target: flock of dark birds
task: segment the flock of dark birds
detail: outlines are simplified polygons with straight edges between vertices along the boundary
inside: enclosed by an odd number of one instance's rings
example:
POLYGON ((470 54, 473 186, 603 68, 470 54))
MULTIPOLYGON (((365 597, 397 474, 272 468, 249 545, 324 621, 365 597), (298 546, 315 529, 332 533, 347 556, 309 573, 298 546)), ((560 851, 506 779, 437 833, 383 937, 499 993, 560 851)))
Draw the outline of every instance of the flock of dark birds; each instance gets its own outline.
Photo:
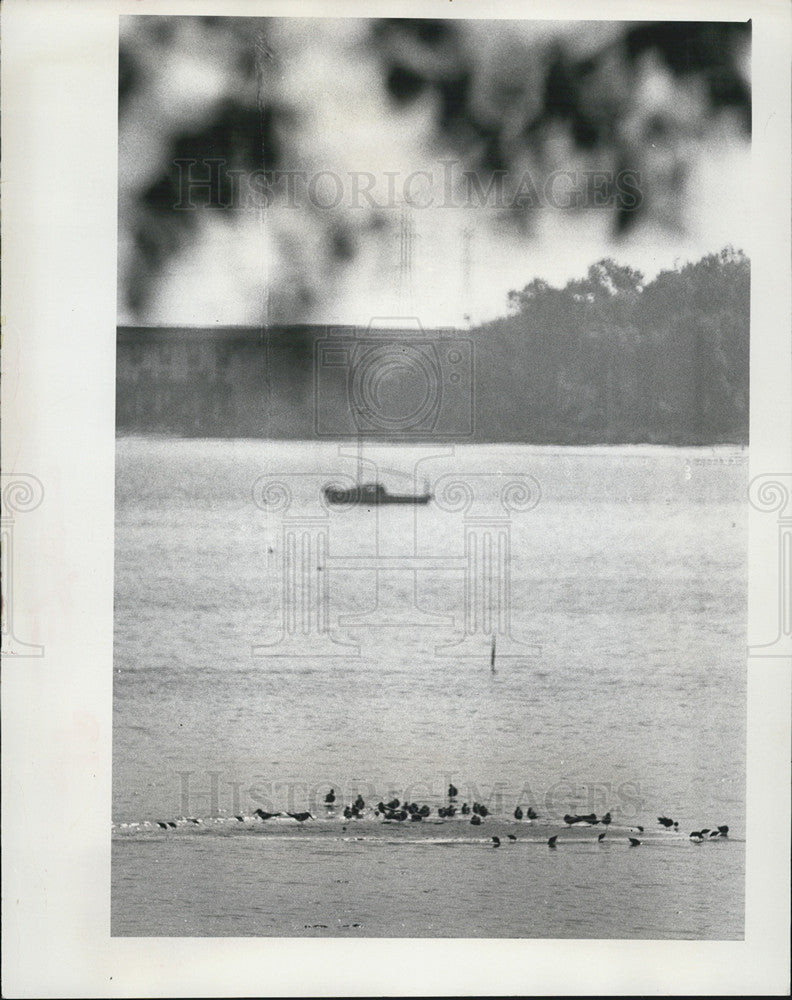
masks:
MULTIPOLYGON (((420 822, 432 815, 430 805, 393 799, 387 803, 380 801, 373 809, 373 815, 387 823, 420 822)), ((451 783, 447 793, 447 805, 437 808, 438 819, 454 818, 457 814, 470 818, 470 825, 479 826, 490 813, 486 806, 478 802, 458 804, 459 790, 451 783)), ((590 827, 599 825, 606 828, 597 835, 597 843, 604 843, 612 818, 610 811, 599 817, 594 813, 564 815, 563 819, 567 827, 590 827)), ((293 812, 268 812, 258 808, 251 818, 236 814, 233 818, 242 824, 254 817, 264 822, 277 817, 289 817, 301 824, 314 817, 309 811, 293 812)), ((695 844, 728 837, 729 826, 721 825, 716 827, 692 831, 688 839, 695 844)), ((343 817, 345 821, 362 818, 367 807, 363 798, 359 793, 353 802, 343 806, 343 817)), ((525 810, 518 804, 513 814, 515 820, 535 821, 540 816, 531 806, 525 810)), ((658 816, 658 824, 670 832, 679 833, 679 823, 668 816, 658 816)), ((335 790, 331 789, 323 801, 328 814, 334 815, 337 803, 335 790)), ((156 826, 165 830, 178 827, 176 821, 159 821, 156 826)), ((555 849, 560 839, 557 833, 547 840, 548 847, 555 849)), ((630 847, 639 847, 643 841, 631 835, 628 839, 630 847)), ((200 819, 184 817, 183 822, 197 825, 201 823, 200 819)), ((491 839, 494 848, 501 847, 501 839, 494 835, 491 839)), ((634 826, 629 833, 644 833, 644 826, 634 826)), ((508 840, 514 842, 518 838, 513 834, 508 834, 508 840)), ((121 824, 127 826, 138 824, 121 824)))
MULTIPOLYGON (((601 825, 607 828, 612 822, 611 812, 607 813, 599 818, 593 813, 582 815, 564 815, 564 821, 568 827, 577 826, 590 826, 601 825)), ((713 840, 721 838, 728 838, 729 825, 721 825, 714 829, 707 828, 691 832, 689 836, 690 841, 694 843, 701 843, 706 839, 713 840)), ((679 833, 679 822, 665 816, 661 816, 657 818, 660 826, 671 832, 679 833)), ((642 841, 636 837, 628 837, 630 847, 636 847, 641 845, 642 841)), ((553 849, 557 847, 558 835, 548 838, 548 846, 553 849)), ((600 844, 605 840, 607 829, 597 835, 597 840, 600 844)), ((636 826, 629 832, 636 833, 644 833, 644 826, 636 826)))
MULTIPOLYGON (((420 804, 395 798, 387 803, 380 801, 374 808, 374 815, 386 822, 420 822, 431 815, 433 809, 427 804, 420 804)), ((474 825, 480 825, 482 819, 490 813, 485 805, 475 802, 471 806, 466 803, 457 806, 458 789, 450 784, 448 791, 448 805, 437 808, 437 814, 440 819, 451 818, 458 814, 471 817, 470 822, 474 825)), ((363 798, 359 793, 356 800, 343 808, 343 816, 346 821, 361 818, 367 806, 363 798)), ((328 812, 333 812, 336 805, 335 792, 333 788, 325 797, 324 803, 328 812)))

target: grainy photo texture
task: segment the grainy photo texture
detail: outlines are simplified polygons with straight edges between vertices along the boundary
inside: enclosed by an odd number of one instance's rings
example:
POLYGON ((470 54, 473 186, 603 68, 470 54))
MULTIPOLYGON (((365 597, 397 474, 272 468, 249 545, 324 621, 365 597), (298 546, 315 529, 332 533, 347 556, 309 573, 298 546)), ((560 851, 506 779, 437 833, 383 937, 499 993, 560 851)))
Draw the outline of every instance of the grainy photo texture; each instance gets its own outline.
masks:
POLYGON ((746 191, 751 131, 750 23, 260 18, 126 16, 120 20, 112 924, 113 936, 736 939, 744 937, 747 548, 748 485, 750 250, 746 191))

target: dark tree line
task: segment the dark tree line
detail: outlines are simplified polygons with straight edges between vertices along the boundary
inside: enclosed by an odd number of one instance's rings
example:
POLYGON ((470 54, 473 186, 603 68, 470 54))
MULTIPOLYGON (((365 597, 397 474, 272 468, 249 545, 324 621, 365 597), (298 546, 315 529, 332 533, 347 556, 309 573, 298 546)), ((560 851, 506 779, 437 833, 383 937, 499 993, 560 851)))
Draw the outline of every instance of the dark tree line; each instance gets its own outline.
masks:
POLYGON ((538 278, 509 295, 510 315, 473 330, 478 359, 476 383, 477 436, 553 443, 638 442, 701 444, 724 442, 747 443, 749 408, 750 261, 742 252, 727 248, 693 263, 662 272, 647 284, 640 273, 606 258, 592 265, 585 276, 557 289, 538 278))

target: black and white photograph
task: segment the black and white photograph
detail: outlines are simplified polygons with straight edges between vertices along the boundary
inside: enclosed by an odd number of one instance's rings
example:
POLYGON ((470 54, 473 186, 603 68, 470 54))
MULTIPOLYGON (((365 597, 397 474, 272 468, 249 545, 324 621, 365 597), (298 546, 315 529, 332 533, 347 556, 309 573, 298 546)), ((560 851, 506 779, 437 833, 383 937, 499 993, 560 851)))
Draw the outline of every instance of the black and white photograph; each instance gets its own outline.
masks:
POLYGON ((4 815, 14 823, 3 895, 11 996, 84 995, 393 995, 742 992, 782 990, 788 948, 789 738, 789 667, 792 654, 792 468, 789 462, 789 120, 789 96, 768 29, 790 25, 767 4, 642 5, 536 12, 518 3, 478 8, 465 0, 394 5, 108 2, 94 22, 61 17, 64 83, 54 54, 26 69, 23 39, 54 38, 29 3, 12 0, 2 28, 16 45, 3 73, 4 152, 12 135, 3 196, 24 173, 28 131, 51 144, 29 165, 30 192, 4 210, 4 246, 24 232, 4 269, 2 542, 4 718, 27 777, 4 760, 4 815), (39 934, 62 973, 22 960, 15 941, 39 934), (55 854, 74 881, 56 881, 43 859, 55 854), (29 110, 43 103, 54 126, 45 134, 29 110), (93 61, 107 88, 88 86, 93 61), (47 203, 31 195, 46 177, 47 203))
POLYGON ((161 17, 122 17, 119 42, 119 192, 112 933, 120 935, 737 939, 744 937, 746 631, 750 290, 747 211, 737 193, 747 180, 751 126, 751 23, 161 17))

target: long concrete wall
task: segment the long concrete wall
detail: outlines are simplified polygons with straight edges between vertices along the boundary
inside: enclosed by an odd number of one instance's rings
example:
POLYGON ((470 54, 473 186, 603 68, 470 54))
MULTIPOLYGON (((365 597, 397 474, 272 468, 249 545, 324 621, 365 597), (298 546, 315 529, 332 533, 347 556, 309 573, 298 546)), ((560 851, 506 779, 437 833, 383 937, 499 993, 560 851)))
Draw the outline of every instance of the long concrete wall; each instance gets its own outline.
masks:
POLYGON ((712 367, 696 337, 685 337, 673 345, 648 341, 628 347, 584 335, 561 341, 551 330, 538 338, 490 331, 415 330, 365 330, 348 327, 286 326, 263 330, 243 327, 179 328, 121 327, 117 339, 117 433, 122 434, 167 434, 176 436, 352 439, 362 430, 365 436, 397 438, 466 441, 517 441, 564 444, 653 442, 673 444, 746 443, 748 430, 738 422, 707 423, 702 401, 712 367), (413 422, 370 421, 365 414, 378 406, 379 378, 401 364, 407 369, 404 385, 416 391, 415 403, 405 402, 405 413, 416 412, 413 422))

